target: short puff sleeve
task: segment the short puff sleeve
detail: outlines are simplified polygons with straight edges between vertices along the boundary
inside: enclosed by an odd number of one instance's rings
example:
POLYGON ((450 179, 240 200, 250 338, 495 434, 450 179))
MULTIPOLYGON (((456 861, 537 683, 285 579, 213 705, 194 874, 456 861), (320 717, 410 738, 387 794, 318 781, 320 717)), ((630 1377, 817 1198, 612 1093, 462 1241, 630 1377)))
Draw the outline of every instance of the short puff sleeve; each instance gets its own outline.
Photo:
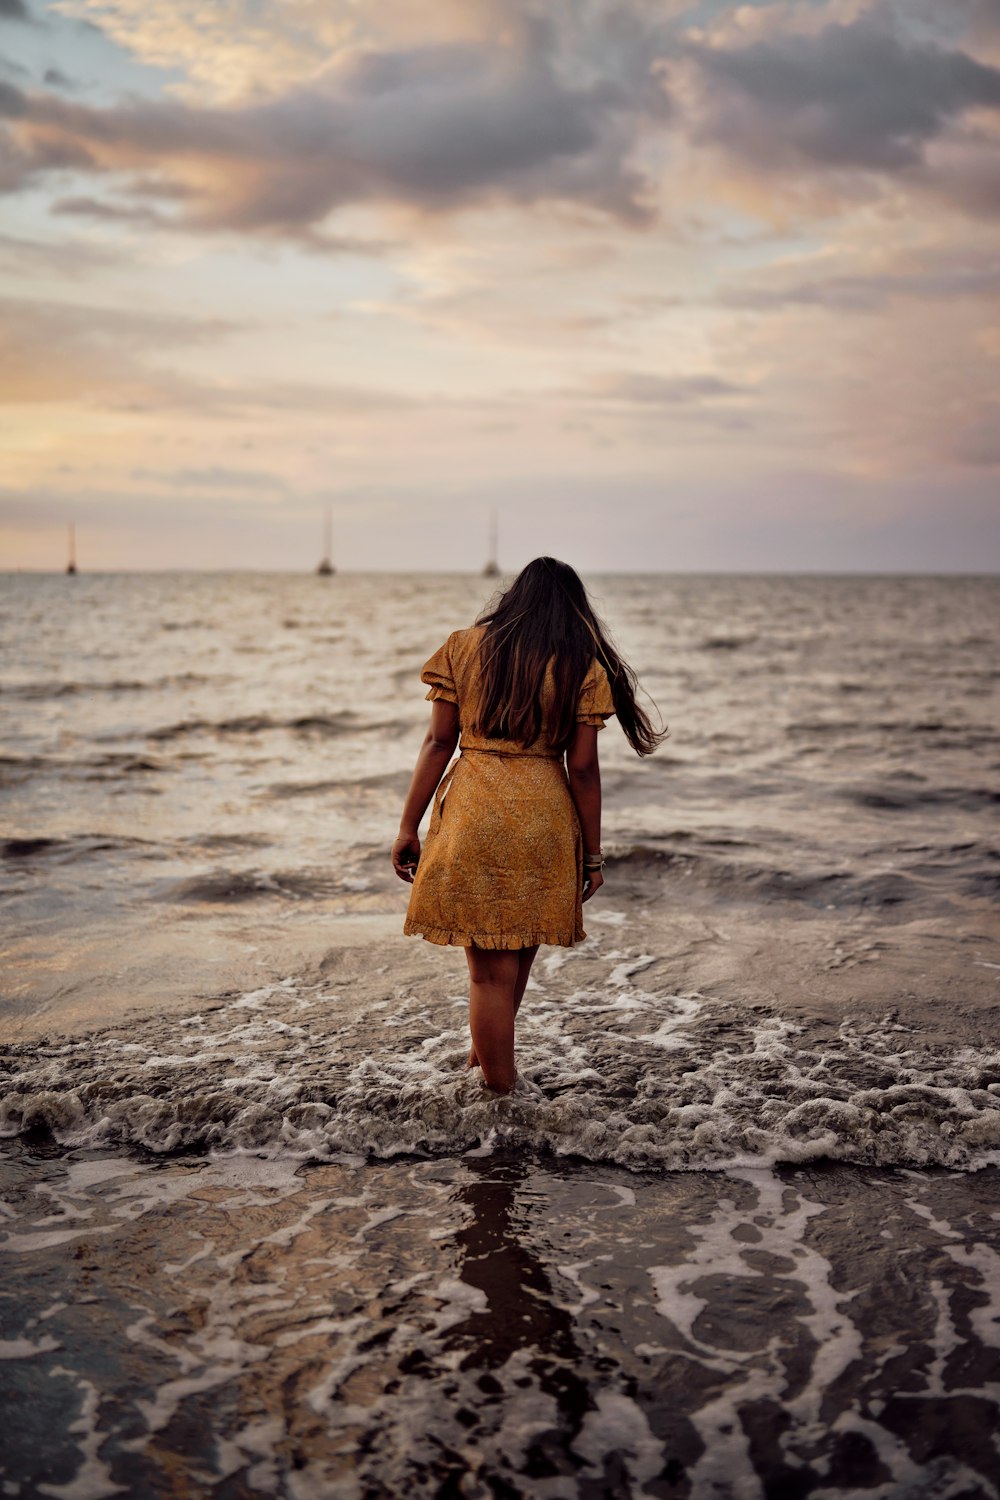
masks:
POLYGON ((422 682, 429 685, 430 689, 425 697, 428 702, 442 699, 458 705, 458 696, 450 656, 451 636, 430 658, 421 669, 420 678, 422 682))
POLYGON ((604 720, 616 712, 614 700, 606 670, 602 664, 595 659, 585 677, 580 691, 576 716, 577 723, 591 724, 600 730, 605 727, 604 720))

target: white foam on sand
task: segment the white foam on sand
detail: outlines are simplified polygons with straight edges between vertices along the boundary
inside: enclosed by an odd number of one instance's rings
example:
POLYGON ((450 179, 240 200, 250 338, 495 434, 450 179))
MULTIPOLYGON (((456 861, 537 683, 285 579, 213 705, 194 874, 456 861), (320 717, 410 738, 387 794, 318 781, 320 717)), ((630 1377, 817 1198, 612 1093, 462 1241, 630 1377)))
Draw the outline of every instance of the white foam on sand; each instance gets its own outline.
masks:
POLYGON ((638 1496, 645 1494, 645 1482, 660 1477, 664 1466, 664 1444, 651 1430, 648 1419, 636 1403, 622 1392, 605 1390, 596 1392, 594 1409, 586 1413, 581 1429, 573 1441, 573 1450, 593 1472, 600 1474, 610 1453, 624 1464, 629 1480, 629 1493, 638 1496))
POLYGON ((83 1039, 17 1050, 0 1099, 0 1134, 44 1129, 67 1147, 137 1145, 159 1152, 207 1146, 309 1159, 455 1153, 492 1139, 641 1169, 711 1169, 802 1162, 826 1157, 872 1165, 978 1167, 1000 1161, 1000 1049, 927 1047, 891 1014, 874 1023, 847 1016, 835 1036, 813 1043, 804 1027, 782 1015, 715 1002, 700 993, 644 988, 637 978, 655 961, 649 953, 607 950, 596 936, 578 950, 546 957, 518 1020, 519 1087, 508 1098, 492 1095, 465 1067, 468 1042, 464 996, 450 995, 436 1005, 405 991, 351 1010, 321 986, 286 979, 236 997, 186 1028, 156 1019, 83 1039))
MULTIPOLYGON (((967 1237, 936 1217, 928 1205, 915 1198, 907 1200, 908 1206, 925 1220, 942 1239, 944 1251, 962 1271, 971 1272, 971 1283, 986 1300, 968 1310, 966 1315, 978 1339, 985 1346, 1000 1349, 1000 1254, 990 1246, 979 1242, 969 1242, 967 1237)), ((943 1328, 935 1343, 941 1365, 954 1346, 957 1338, 956 1331, 942 1318, 943 1328)), ((990 1384, 1000 1394, 1000 1366, 998 1366, 997 1380, 990 1384)))
POLYGON ((48 1335, 44 1335, 36 1341, 21 1337, 10 1339, 0 1339, 0 1360, 20 1360, 51 1351, 60 1347, 59 1341, 48 1335))
POLYGON ((61 1366, 55 1366, 49 1371, 52 1376, 67 1376, 74 1380, 81 1392, 81 1410, 79 1416, 69 1425, 68 1432, 79 1436, 80 1464, 74 1477, 65 1484, 38 1483, 38 1493, 61 1500, 101 1500, 105 1497, 126 1492, 126 1486, 113 1482, 107 1462, 99 1458, 99 1451, 107 1435, 98 1430, 97 1419, 101 1394, 90 1381, 61 1366))
MULTIPOLYGON (((754 1467, 741 1411, 756 1402, 772 1402, 783 1411, 781 1445, 790 1468, 801 1467, 822 1445, 830 1430, 826 1396, 864 1357, 862 1329, 851 1317, 857 1289, 835 1290, 836 1268, 810 1243, 806 1226, 826 1209, 765 1171, 740 1169, 726 1175, 748 1181, 758 1200, 751 1214, 723 1197, 705 1223, 697 1225, 697 1241, 677 1265, 650 1267, 659 1313, 679 1335, 667 1343, 676 1350, 694 1351, 702 1368, 716 1371, 724 1383, 719 1395, 702 1406, 692 1419, 706 1448, 689 1474, 692 1496, 766 1500, 766 1491, 754 1467), (798 1392, 790 1394, 786 1356, 791 1329, 772 1328, 767 1341, 748 1339, 749 1347, 722 1346, 718 1335, 699 1333, 697 1323, 710 1309, 713 1293, 711 1278, 724 1277, 746 1282, 755 1275, 748 1248, 759 1266, 766 1255, 790 1268, 781 1272, 782 1284, 797 1287, 810 1310, 794 1318, 794 1333, 805 1329, 814 1341, 809 1378, 798 1392)), ((964 1464, 949 1463, 943 1487, 937 1489, 926 1467, 916 1463, 904 1438, 884 1428, 853 1404, 836 1415, 835 1429, 839 1435, 854 1434, 870 1443, 891 1475, 890 1481, 865 1488, 864 1493, 883 1497, 981 1493, 983 1475, 964 1464)), ((925 1390, 954 1398, 959 1392, 940 1383, 943 1360, 956 1345, 946 1289, 937 1285, 938 1305, 945 1311, 937 1332, 943 1332, 925 1390)), ((819 1485, 809 1493, 830 1500, 844 1495, 842 1487, 819 1485)), ((902 1345, 889 1345, 881 1362, 902 1351, 902 1345)), ((950 1226, 939 1224, 936 1231, 955 1238, 950 1226)), ((906 1201, 917 1212, 928 1212, 916 1199, 906 1201)))

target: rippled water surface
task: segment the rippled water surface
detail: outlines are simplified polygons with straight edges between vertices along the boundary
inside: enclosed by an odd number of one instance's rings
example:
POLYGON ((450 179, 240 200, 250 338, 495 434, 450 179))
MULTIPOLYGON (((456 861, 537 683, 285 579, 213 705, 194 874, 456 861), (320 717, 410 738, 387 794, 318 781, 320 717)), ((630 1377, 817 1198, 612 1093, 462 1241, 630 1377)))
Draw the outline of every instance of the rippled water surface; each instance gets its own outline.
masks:
POLYGON ((451 629, 471 622, 487 596, 482 579, 175 575, 5 578, 0 583, 3 989, 0 1370, 17 1419, 0 1438, 6 1494, 398 1495, 1000 1497, 1000 735, 1000 581, 991 578, 679 577, 590 580, 623 649, 672 730, 660 752, 639 763, 612 722, 601 736, 608 884, 585 909, 586 943, 541 951, 518 1023, 520 1085, 500 1101, 464 1071, 467 995, 463 955, 400 936, 405 897, 386 856, 427 714, 418 667, 451 629))
MULTIPOLYGON (((211 990, 222 971, 253 969, 256 922, 277 942, 311 944, 318 924, 355 914, 399 912, 384 858, 427 711, 416 673, 430 651, 483 605, 486 586, 479 579, 188 575, 60 577, 9 575, 2 581, 3 873, 10 954, 18 966, 5 994, 10 1018, 97 1016, 150 996, 170 1005, 180 990, 211 990)), ((661 752, 640 765, 614 726, 602 736, 607 842, 620 860, 669 863, 675 875, 718 893, 904 914, 998 892, 1000 585, 993 578, 685 577, 593 580, 594 590, 672 732, 661 752)))

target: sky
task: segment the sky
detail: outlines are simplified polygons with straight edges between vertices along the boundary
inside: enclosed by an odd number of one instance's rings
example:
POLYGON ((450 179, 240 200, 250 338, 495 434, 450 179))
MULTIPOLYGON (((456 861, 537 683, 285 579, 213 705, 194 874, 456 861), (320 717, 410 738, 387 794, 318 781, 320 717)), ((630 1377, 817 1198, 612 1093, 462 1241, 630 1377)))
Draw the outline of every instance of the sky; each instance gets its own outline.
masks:
POLYGON ((0 0, 0 569, 62 568, 72 521, 81 569, 314 568, 329 507, 336 565, 347 570, 481 568, 495 511, 504 572, 546 551, 589 571, 995 572, 1000 562, 1000 0, 169 0, 0 0))

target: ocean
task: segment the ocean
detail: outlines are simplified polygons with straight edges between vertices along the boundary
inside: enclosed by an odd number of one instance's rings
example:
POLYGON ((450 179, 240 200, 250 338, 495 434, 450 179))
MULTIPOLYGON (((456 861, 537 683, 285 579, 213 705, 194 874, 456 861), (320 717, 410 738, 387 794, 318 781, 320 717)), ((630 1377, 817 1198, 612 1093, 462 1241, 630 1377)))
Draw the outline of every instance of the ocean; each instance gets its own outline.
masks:
POLYGON ((470 576, 161 573, 0 578, 0 921, 0 1316, 4 1494, 102 1495, 576 1497, 1000 1497, 1000 579, 991 576, 659 575, 591 577, 587 585, 671 733, 656 755, 640 762, 612 720, 600 736, 607 884, 584 908, 586 943, 540 951, 518 1020, 518 1090, 498 1099, 468 1073, 465 956, 401 935, 408 890, 392 873, 388 852, 428 713, 418 669, 451 630, 472 623, 496 584, 470 576))

